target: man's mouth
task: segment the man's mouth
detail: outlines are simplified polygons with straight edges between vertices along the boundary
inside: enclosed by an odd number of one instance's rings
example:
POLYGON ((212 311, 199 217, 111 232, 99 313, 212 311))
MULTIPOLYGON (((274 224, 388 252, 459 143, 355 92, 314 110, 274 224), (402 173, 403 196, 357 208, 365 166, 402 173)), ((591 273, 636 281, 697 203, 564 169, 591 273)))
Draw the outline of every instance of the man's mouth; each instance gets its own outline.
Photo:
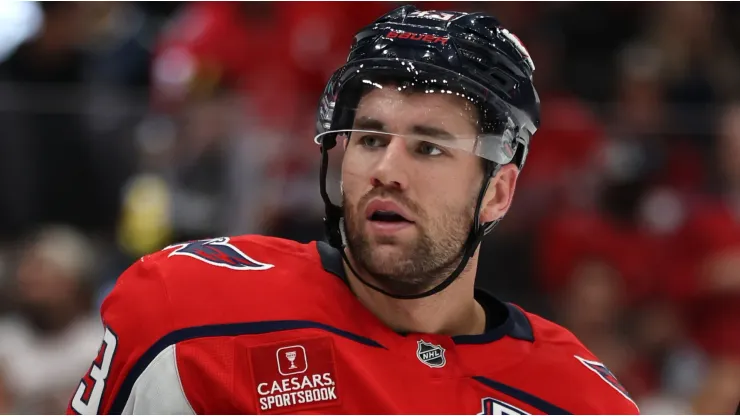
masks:
POLYGON ((384 200, 376 199, 369 203, 365 211, 366 219, 377 224, 393 224, 414 223, 412 216, 400 205, 390 200, 384 200))
POLYGON ((371 221, 383 222, 388 223, 395 223, 406 222, 410 223, 412 222, 400 214, 396 212, 392 211, 381 210, 377 210, 372 212, 368 218, 371 221))

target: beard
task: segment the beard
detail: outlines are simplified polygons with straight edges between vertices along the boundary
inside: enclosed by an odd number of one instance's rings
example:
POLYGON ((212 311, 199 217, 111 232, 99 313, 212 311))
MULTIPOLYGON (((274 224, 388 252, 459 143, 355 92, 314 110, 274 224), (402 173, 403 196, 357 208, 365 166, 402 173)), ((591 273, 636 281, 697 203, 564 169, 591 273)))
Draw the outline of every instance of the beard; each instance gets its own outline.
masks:
POLYGON ((405 296, 419 294, 434 287, 449 277, 461 262, 465 243, 472 227, 475 208, 474 201, 463 207, 444 206, 442 210, 445 214, 437 218, 430 218, 421 207, 411 201, 401 192, 384 188, 375 188, 360 199, 356 205, 351 203, 343 195, 343 203, 345 219, 345 232, 349 249, 359 272, 365 272, 383 289, 395 294, 405 296), (371 199, 378 197, 391 198, 405 207, 416 216, 416 237, 410 241, 404 241, 394 236, 371 236, 363 231, 367 221, 363 209, 371 199), (394 248, 393 252, 378 249, 380 245, 390 245, 394 248))

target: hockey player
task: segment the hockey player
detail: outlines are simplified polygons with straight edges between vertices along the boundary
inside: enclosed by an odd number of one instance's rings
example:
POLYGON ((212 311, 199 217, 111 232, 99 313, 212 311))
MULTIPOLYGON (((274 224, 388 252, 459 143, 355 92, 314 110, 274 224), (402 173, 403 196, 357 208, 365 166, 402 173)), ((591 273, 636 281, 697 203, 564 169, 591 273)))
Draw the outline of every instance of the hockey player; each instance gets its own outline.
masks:
POLYGON ((568 331, 533 314, 474 289, 479 242, 507 212, 531 141, 539 122, 539 101, 531 80, 535 66, 521 42, 492 17, 481 13, 423 11, 404 5, 357 33, 346 64, 332 76, 321 99, 317 124, 322 161, 320 191, 325 202, 328 242, 304 244, 254 235, 196 241, 171 246, 141 259, 124 272, 101 308, 105 331, 100 352, 72 397, 68 412, 84 414, 222 414, 337 413, 389 414, 636 414, 639 410, 611 372, 568 331), (341 204, 331 200, 330 152, 341 154, 341 204))

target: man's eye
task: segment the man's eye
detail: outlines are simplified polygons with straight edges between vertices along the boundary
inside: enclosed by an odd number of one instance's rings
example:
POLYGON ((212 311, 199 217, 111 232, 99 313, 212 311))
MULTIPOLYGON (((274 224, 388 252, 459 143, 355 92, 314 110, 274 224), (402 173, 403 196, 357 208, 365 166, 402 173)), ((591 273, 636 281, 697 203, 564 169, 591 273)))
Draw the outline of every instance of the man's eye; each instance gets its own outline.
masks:
POLYGON ((443 154, 443 152, 440 147, 428 142, 422 142, 419 146, 418 152, 424 155, 437 156, 443 154))
POLYGON ((360 142, 363 146, 372 148, 384 146, 385 145, 387 141, 380 137, 368 135, 369 136, 364 136, 360 138, 360 142))

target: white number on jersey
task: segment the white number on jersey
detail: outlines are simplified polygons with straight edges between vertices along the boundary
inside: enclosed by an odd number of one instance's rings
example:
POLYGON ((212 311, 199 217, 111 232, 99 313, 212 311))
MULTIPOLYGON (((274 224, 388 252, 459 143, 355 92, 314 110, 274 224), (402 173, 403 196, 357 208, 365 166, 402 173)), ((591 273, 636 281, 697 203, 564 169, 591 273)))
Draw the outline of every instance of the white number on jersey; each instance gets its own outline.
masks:
POLYGON ((89 372, 89 376, 93 381, 92 386, 88 386, 83 378, 73 398, 71 405, 72 409, 81 414, 98 414, 106 382, 117 345, 117 337, 110 329, 106 327, 101 348, 104 352, 100 363, 94 362, 89 372), (89 397, 86 402, 83 397, 88 389, 90 389, 89 397))

